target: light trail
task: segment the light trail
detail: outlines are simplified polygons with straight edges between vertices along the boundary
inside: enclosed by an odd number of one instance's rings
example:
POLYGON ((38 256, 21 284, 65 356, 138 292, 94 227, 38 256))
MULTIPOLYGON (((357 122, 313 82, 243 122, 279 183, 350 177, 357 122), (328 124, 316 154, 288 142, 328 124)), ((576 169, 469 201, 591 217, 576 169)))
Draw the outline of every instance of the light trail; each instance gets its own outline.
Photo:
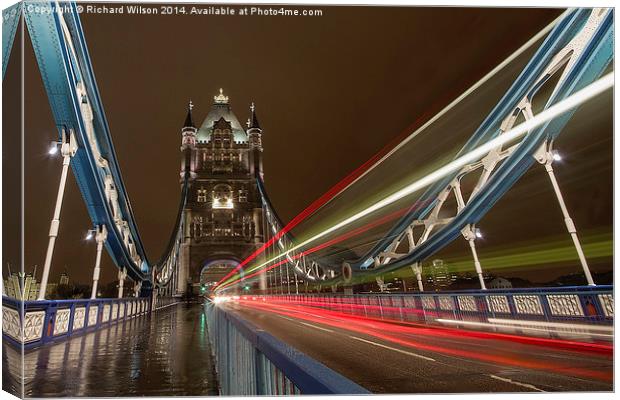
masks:
POLYGON ((466 165, 480 159, 492 150, 523 136, 531 130, 563 114, 600 94, 614 86, 614 73, 612 72, 594 82, 545 110, 528 120, 456 159, 381 200, 361 211, 347 218, 287 250, 256 266, 247 270, 246 273, 250 273, 267 265, 317 240, 389 205, 457 171, 466 165))
MULTIPOLYGON (((340 317, 332 315, 318 318, 312 314, 318 310, 310 308, 310 313, 304 306, 288 307, 278 304, 271 304, 265 301, 252 301, 239 299, 237 303, 250 309, 254 309, 287 316, 296 319, 328 326, 350 332, 360 333, 406 347, 451 357, 459 357, 527 369, 552 371, 559 374, 611 381, 613 377, 608 372, 585 368, 553 362, 537 360, 525 357, 537 357, 535 352, 520 353, 518 350, 512 351, 508 348, 500 354, 484 353, 468 350, 460 346, 448 347, 448 343, 442 345, 428 344, 419 340, 422 335, 437 337, 441 335, 448 339, 461 339, 472 332, 457 330, 445 330, 441 328, 416 328, 396 325, 392 323, 370 320, 360 316, 352 316, 340 317)), ((502 340, 510 341, 510 335, 496 337, 502 340)), ((554 340, 552 339, 544 339, 549 346, 554 340)), ((584 350, 592 344, 584 343, 584 350)), ((494 339, 493 334, 489 334, 488 339, 494 339)))
MULTIPOLYGON (((542 39, 568 12, 568 9, 544 28, 484 76, 412 133, 402 140, 402 135, 399 135, 378 152, 318 198, 296 216, 272 238, 244 260, 215 284, 214 289, 270 247, 280 238, 348 189, 416 137, 424 130, 440 118, 488 81, 538 41, 542 39)), ((411 126, 416 126, 426 115, 422 114, 411 126)))
MULTIPOLYGON (((483 339, 502 340, 527 344, 609 355, 613 355, 613 344, 584 342, 571 340, 546 338, 494 332, 480 331, 431 326, 423 322, 405 321, 390 317, 404 315, 410 318, 420 318, 424 321, 428 317, 439 317, 439 313, 409 306, 399 307, 392 306, 346 303, 335 303, 320 299, 299 301, 280 300, 276 294, 260 302, 277 308, 300 312, 319 317, 313 313, 320 312, 320 318, 350 319, 356 322, 361 316, 365 323, 394 323, 393 332, 410 332, 414 327, 416 335, 432 337, 450 337, 454 335, 483 339), (376 316, 366 315, 370 312, 376 316), (355 312, 359 312, 365 315, 359 315, 355 312)), ((600 332, 614 329, 610 326, 591 327, 582 324, 550 323, 543 325, 539 321, 539 326, 550 328, 574 329, 579 330, 588 329, 600 332)), ((518 320, 494 319, 490 317, 487 324, 470 321, 450 320, 454 323, 470 324, 488 327, 500 327, 510 321, 514 324, 520 324, 518 320)), ((254 296, 240 296, 239 300, 243 303, 254 296)), ((594 337, 601 337, 600 333, 589 334, 594 337)), ((444 322, 449 320, 437 319, 435 321, 444 322)), ((523 325, 533 321, 523 321, 523 325)), ((606 339, 614 339, 607 334, 606 339)))
MULTIPOLYGON (((304 256, 315 252, 358 235, 383 224, 393 220, 403 215, 410 208, 408 207, 396 211, 370 223, 346 233, 298 254, 292 257, 294 261, 304 256)), ((266 272, 289 261, 286 259, 278 262, 270 266, 261 269, 248 275, 241 276, 237 275, 235 280, 224 284, 219 290, 224 290, 241 281, 244 281, 251 278, 266 272)))

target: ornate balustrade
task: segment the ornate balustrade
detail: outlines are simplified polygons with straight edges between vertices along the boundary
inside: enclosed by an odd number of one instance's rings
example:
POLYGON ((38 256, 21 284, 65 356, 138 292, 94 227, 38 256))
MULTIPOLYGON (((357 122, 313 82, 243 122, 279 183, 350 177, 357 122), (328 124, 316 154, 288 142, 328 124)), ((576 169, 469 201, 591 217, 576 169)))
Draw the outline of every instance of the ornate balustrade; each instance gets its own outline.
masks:
POLYGON ((3 296, 2 307, 2 316, 3 320, 2 329, 3 338, 9 343, 20 348, 23 344, 26 349, 36 347, 51 342, 65 339, 69 337, 105 327, 111 324, 147 314, 151 309, 150 298, 94 299, 26 301, 21 301, 3 296))
POLYGON ((576 338, 595 341, 608 341, 613 339, 613 323, 614 315, 613 286, 595 286, 548 288, 473 290, 453 292, 436 292, 357 294, 347 295, 338 293, 256 296, 240 296, 244 300, 265 300, 293 305, 316 307, 360 316, 405 322, 421 322, 429 324, 439 324, 463 328, 489 330, 516 333, 529 336, 543 336, 563 338, 576 338))

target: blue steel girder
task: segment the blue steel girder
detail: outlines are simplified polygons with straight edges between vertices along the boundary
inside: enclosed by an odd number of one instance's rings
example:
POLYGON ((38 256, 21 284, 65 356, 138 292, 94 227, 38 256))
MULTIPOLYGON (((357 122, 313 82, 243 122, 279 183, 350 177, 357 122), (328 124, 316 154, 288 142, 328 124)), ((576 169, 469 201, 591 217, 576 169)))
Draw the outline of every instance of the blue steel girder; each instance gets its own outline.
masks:
POLYGON ((76 5, 72 2, 51 2, 37 3, 37 9, 29 7, 29 2, 24 2, 24 15, 41 75, 60 137, 63 131, 74 131, 78 143, 78 149, 71 162, 73 172, 94 225, 106 225, 109 233, 105 246, 118 268, 126 267, 130 278, 139 281, 151 280, 150 266, 143 247, 117 161, 109 129, 96 83, 76 5))
MULTIPOLYGON (((573 109, 529 132, 514 151, 493 173, 482 190, 474 196, 470 200, 451 222, 403 257, 376 268, 369 268, 368 261, 381 252, 414 221, 428 215, 437 203, 438 194, 456 178, 457 174, 447 177, 428 189, 416 203, 420 204, 431 203, 426 208, 412 211, 397 223, 372 250, 350 265, 357 276, 382 274, 408 266, 427 258, 460 236, 464 227, 477 223, 536 161, 534 155, 542 144, 557 137, 574 113, 573 109)), ((572 10, 552 31, 504 97, 466 144, 457 157, 470 151, 482 143, 492 139, 501 133, 501 124, 519 105, 520 100, 526 97, 531 99, 550 76, 541 77, 555 57, 582 29, 594 11, 589 9, 572 10)), ((602 20, 582 51, 567 69, 544 107, 546 109, 571 95, 596 80, 605 70, 613 58, 613 11, 607 9, 602 20)))
MULTIPOLYGON (((605 70, 613 58, 613 11, 609 9, 596 10, 588 9, 575 9, 568 11, 552 30, 510 88, 454 158, 459 157, 502 134, 505 123, 515 111, 524 112, 520 107, 524 98, 530 100, 553 74, 548 72, 553 63, 561 66, 566 65, 566 69, 543 109, 548 108, 595 81, 605 70), (578 54, 568 53, 575 59, 563 64, 557 58, 576 37, 591 26, 585 25, 596 19, 596 28, 578 54)), ((464 228, 477 223, 536 161, 534 155, 543 144, 556 138, 574 113, 573 109, 527 133, 520 143, 506 157, 492 173, 479 192, 469 200, 451 221, 401 257, 392 259, 389 255, 385 264, 373 267, 373 259, 389 251, 395 253, 395 244, 415 222, 425 219, 441 203, 440 196, 458 178, 460 170, 440 180, 425 190, 406 214, 384 236, 380 241, 361 257, 347 264, 357 277, 379 275, 412 265, 431 256, 461 235, 464 228), (416 204, 426 204, 421 209, 416 204)), ((273 225, 280 229, 282 225, 274 211, 259 178, 259 187, 266 209, 271 211, 273 225)), ((343 277, 332 278, 333 274, 313 275, 324 284, 338 283, 343 277)), ((287 233, 283 238, 284 246, 280 246, 283 253, 292 246, 294 238, 287 233)), ((319 265, 323 271, 341 269, 338 265, 319 265)))
POLYGON ((1 11, 3 20, 2 25, 2 77, 4 78, 9 59, 17 29, 22 13, 22 3, 20 2, 1 11))

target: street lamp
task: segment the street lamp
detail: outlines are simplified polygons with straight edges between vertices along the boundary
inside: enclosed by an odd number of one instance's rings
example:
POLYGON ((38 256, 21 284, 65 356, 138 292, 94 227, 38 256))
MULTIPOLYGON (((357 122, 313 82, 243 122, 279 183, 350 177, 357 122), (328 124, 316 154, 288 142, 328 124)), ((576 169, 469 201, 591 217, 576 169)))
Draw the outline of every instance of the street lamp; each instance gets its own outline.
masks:
POLYGON ((483 238, 483 235, 480 229, 479 228, 475 228, 475 234, 476 238, 483 238))
POLYGON ((557 150, 553 150, 551 156, 552 154, 552 159, 555 161, 560 161, 562 160, 562 156, 561 155, 557 150))
POLYGON ((85 235, 85 240, 88 240, 86 241, 93 239, 94 235, 97 231, 96 229, 90 229, 89 231, 88 229, 86 236, 85 235))
POLYGON ((58 153, 59 149, 59 146, 63 143, 56 141, 51 141, 50 144, 48 151, 48 154, 51 155, 55 155, 58 153))

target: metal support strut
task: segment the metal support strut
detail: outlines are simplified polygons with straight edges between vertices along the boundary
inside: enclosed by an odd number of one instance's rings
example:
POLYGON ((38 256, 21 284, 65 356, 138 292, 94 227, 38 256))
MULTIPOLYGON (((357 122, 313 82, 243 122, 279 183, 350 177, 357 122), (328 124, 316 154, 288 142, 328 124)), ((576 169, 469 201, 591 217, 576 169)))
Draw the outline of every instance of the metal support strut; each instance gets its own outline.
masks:
POLYGON ((55 243, 58 234, 60 223, 60 216, 66 183, 67 175, 71 159, 75 154, 77 150, 77 143, 72 130, 68 138, 64 129, 62 130, 61 154, 63 157, 63 162, 61 175, 54 212, 50 225, 49 240, 42 275, 39 294, 36 300, 44 300, 46 291, 55 243))
POLYGON ((91 295, 91 299, 95 299, 97 295, 98 282, 100 275, 100 265, 103 246, 107 238, 107 229, 105 225, 97 226, 97 230, 95 238, 97 243, 96 256, 95 264, 93 272, 93 283, 91 295))
POLYGON ((411 266, 412 270, 415 274, 418 286, 419 291, 424 291, 424 287, 423 285, 421 273, 421 269, 420 265, 417 262, 411 266))
POLYGON ((569 213, 565 203, 558 183, 554 172, 552 166, 553 161, 562 159, 561 158, 558 153, 552 149, 553 141, 548 142, 543 144, 535 155, 536 160, 545 166, 545 169, 549 177, 563 215, 566 228, 572 239, 580 261, 588 285, 595 286, 587 261, 578 237, 576 227, 569 213))
POLYGON ((469 243, 470 248, 473 256, 475 269, 479 279, 481 290, 487 290, 484 280, 481 264, 478 257, 476 248, 475 243, 476 236, 477 236, 475 227, 470 224, 465 227, 462 231, 463 236, 469 243))
POLYGON ((119 284, 118 291, 118 298, 123 298, 124 282, 125 279, 127 274, 126 269, 124 266, 118 273, 119 284))

